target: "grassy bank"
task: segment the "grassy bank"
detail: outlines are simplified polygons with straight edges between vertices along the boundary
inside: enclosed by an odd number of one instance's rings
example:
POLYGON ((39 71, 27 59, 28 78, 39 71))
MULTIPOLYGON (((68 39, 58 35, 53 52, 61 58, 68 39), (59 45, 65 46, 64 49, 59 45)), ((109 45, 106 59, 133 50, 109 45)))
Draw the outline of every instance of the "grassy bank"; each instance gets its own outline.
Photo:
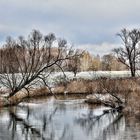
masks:
POLYGON ((124 114, 130 116, 132 116, 138 119, 140 119, 140 78, 116 78, 110 79, 112 78, 105 78, 103 77, 98 79, 92 80, 78 79, 72 80, 66 83, 60 83, 53 91, 56 95, 59 94, 63 93, 72 94, 91 94, 95 93, 104 94, 109 93, 117 95, 117 96, 125 101, 125 107, 123 111, 124 114))
POLYGON ((20 102, 22 102, 23 99, 47 95, 54 95, 56 96, 61 94, 62 95, 69 94, 67 95, 74 94, 90 94, 97 93, 101 94, 112 93, 116 95, 125 101, 125 108, 123 111, 125 115, 134 116, 140 120, 140 78, 116 78, 110 79, 112 78, 106 78, 102 77, 97 79, 92 80, 80 79, 74 79, 67 82, 62 82, 62 81, 58 84, 51 88, 52 94, 50 91, 47 87, 44 87, 36 89, 32 89, 28 92, 25 90, 19 92, 8 100, 5 99, 7 98, 1 98, 0 101, 0 106, 3 106, 14 105, 20 102))

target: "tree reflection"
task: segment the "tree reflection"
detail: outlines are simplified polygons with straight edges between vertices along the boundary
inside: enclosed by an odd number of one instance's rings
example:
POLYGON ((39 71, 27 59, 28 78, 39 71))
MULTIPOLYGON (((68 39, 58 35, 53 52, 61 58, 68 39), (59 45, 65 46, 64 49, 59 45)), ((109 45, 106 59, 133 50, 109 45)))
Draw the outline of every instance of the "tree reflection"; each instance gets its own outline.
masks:
MULTIPOLYGON (((73 138, 69 125, 65 124, 62 130, 61 131, 61 135, 60 133, 58 138, 58 134, 56 132, 55 127, 51 124, 53 124, 53 119, 55 116, 58 110, 60 111, 65 110, 65 107, 61 105, 55 107, 48 113, 45 112, 45 109, 43 109, 43 111, 37 113, 37 117, 33 109, 29 108, 28 106, 20 107, 15 107, 9 108, 8 112, 9 114, 9 120, 7 124, 7 127, 9 131, 11 134, 10 140, 15 140, 20 138, 22 140, 54 140, 58 139, 59 140, 63 140, 67 139, 68 140, 72 140, 73 138), (19 111, 24 111, 24 116, 20 115, 19 111)), ((37 110, 35 111, 40 111, 41 109, 37 110)))
POLYGON ((29 124, 30 123, 25 120, 27 119, 24 119, 17 115, 13 108, 9 110, 9 115, 10 119, 8 127, 9 130, 12 130, 12 140, 16 139, 15 138, 15 134, 17 133, 17 127, 20 126, 22 134, 23 137, 24 135, 25 139, 26 140, 28 140, 29 136, 33 137, 36 138, 34 137, 39 137, 43 139, 41 140, 45 140, 44 136, 41 134, 40 130, 37 130, 39 129, 33 127, 33 126, 29 124))
POLYGON ((62 101, 63 100, 57 101, 56 102, 43 104, 39 104, 29 103, 22 106, 12 107, 1 112, 0 117, 0 139, 5 140, 75 140, 79 139, 82 140, 88 139, 86 140, 93 140, 91 139, 97 140, 101 139, 102 140, 106 140, 119 139, 118 135, 120 135, 120 128, 124 127, 124 133, 126 127, 126 123, 122 114, 114 113, 102 114, 102 108, 90 108, 84 104, 73 101, 68 100, 62 101))
MULTIPOLYGON (((98 139, 100 138, 104 140, 106 140, 106 134, 110 128, 111 132, 112 135, 112 131, 114 135, 115 135, 119 128, 119 122, 122 117, 122 114, 115 112, 117 113, 108 113, 110 114, 103 113, 100 115, 95 115, 93 110, 90 110, 88 114, 87 115, 83 115, 80 117, 75 119, 75 123, 76 123, 85 130, 86 134, 88 135, 92 133, 92 135, 94 139, 98 139), (118 127, 116 127, 117 125, 118 127)), ((108 134, 107 136, 109 136, 108 134)))

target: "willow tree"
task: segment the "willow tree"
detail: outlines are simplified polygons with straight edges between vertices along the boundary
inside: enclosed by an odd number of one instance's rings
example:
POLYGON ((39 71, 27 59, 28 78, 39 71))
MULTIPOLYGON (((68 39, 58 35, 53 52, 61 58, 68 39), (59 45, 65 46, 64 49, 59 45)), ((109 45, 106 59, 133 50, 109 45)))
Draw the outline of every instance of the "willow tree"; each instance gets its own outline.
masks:
POLYGON ((6 42, 4 46, 0 49, 0 80, 0 85, 7 88, 9 92, 8 99, 15 95, 20 91, 24 89, 25 90, 29 93, 31 87, 38 83, 41 79, 44 83, 46 85, 47 76, 53 71, 57 68, 56 67, 63 71, 63 67, 64 63, 67 59, 70 59, 76 55, 78 56, 77 52, 72 50, 70 46, 69 48, 66 40, 58 38, 52 33, 45 35, 41 34, 38 30, 33 30, 31 34, 25 39, 25 38, 21 36, 17 39, 15 40, 9 37, 6 42), (55 43, 55 48, 54 46, 55 43), (44 75, 45 72, 45 77, 44 75))
POLYGON ((121 39, 123 43, 123 46, 119 48, 115 49, 114 50, 115 54, 116 53, 118 60, 129 68, 131 72, 131 76, 134 77, 136 76, 136 70, 139 69, 140 52, 140 44, 139 46, 140 40, 140 30, 138 29, 129 30, 125 29, 122 29, 120 33, 117 34, 121 39))

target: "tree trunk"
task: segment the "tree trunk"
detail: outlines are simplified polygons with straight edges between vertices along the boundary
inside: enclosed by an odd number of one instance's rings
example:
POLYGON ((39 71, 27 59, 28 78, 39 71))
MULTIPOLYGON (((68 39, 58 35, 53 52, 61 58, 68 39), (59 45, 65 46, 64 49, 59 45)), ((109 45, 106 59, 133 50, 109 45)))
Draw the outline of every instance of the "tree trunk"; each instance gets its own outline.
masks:
POLYGON ((131 70, 131 77, 135 77, 135 71, 132 67, 131 70))

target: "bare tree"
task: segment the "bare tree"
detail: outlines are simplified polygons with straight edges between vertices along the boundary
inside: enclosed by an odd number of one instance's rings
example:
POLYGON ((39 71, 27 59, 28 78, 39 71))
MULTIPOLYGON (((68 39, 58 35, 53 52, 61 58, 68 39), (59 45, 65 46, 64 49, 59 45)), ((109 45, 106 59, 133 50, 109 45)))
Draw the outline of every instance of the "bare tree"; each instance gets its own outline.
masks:
POLYGON ((113 56, 111 54, 107 54, 108 55, 104 55, 102 58, 102 70, 104 70, 111 71, 112 70, 113 56))
POLYGON ((6 50, 4 51, 8 53, 6 55, 2 55, 3 51, 0 51, 1 60, 1 64, 0 66, 2 70, 4 66, 4 71, 1 72, 0 77, 0 85, 5 87, 9 89, 9 94, 8 98, 12 97, 13 96, 19 91, 25 89, 29 94, 29 89, 39 81, 39 79, 43 81, 45 85, 47 85, 46 80, 46 79, 51 72, 55 70, 54 67, 58 67, 59 69, 63 71, 63 63, 68 59, 70 59, 76 55, 78 56, 78 53, 77 53, 70 48, 68 48, 67 41, 63 39, 57 39, 54 34, 51 33, 45 36, 40 33, 40 32, 36 30, 32 30, 34 31, 29 35, 27 39, 24 39, 24 37, 19 37, 18 40, 14 40, 10 38, 8 38, 6 44, 3 46, 2 50, 6 50), (54 41, 56 45, 57 43, 57 47, 53 47, 54 41), (45 78, 44 76, 44 71, 46 74, 45 78))
POLYGON ((117 34, 121 39, 123 43, 123 47, 119 48, 113 50, 117 56, 118 60, 129 68, 131 72, 131 76, 134 77, 135 77, 136 73, 136 71, 138 68, 139 59, 140 53, 140 48, 139 44, 140 38, 140 30, 136 29, 131 30, 123 29, 122 29, 120 33, 117 34))
MULTIPOLYGON (((68 60, 68 64, 67 68, 68 66, 68 71, 72 71, 74 73, 74 77, 76 77, 77 72, 81 71, 80 70, 80 57, 75 55, 75 56, 68 60)), ((77 51, 77 53, 78 53, 78 52, 77 51)), ((82 53, 81 54, 82 56, 82 53)))

